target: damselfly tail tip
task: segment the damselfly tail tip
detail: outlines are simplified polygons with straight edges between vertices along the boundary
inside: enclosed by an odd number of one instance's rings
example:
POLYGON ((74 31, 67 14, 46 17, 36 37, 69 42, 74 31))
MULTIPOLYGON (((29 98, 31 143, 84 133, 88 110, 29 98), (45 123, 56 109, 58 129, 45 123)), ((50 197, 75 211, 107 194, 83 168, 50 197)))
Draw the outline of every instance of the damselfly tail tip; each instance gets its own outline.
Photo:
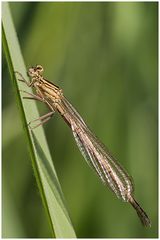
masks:
POLYGON ((147 227, 151 227, 151 222, 148 216, 145 212, 140 206, 135 199, 131 196, 130 196, 129 200, 130 204, 134 207, 141 222, 142 222, 143 226, 147 227))

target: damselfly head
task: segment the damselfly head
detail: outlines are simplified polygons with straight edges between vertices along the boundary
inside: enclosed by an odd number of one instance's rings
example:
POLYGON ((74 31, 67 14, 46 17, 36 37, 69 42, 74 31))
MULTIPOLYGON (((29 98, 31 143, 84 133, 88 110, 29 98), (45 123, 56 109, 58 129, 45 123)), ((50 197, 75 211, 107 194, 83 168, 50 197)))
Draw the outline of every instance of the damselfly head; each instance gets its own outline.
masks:
POLYGON ((43 70, 44 71, 42 66, 40 65, 36 65, 36 67, 33 67, 29 68, 28 73, 29 76, 31 77, 35 77, 43 74, 43 70))

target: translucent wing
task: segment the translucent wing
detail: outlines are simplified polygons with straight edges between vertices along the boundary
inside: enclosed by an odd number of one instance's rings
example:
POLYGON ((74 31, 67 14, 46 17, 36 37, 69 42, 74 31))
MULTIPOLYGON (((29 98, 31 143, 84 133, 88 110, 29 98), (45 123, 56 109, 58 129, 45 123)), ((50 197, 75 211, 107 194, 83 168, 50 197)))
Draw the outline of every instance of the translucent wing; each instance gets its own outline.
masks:
POLYGON ((111 156, 107 155, 105 151, 105 155, 104 153, 104 146, 103 149, 99 143, 95 142, 95 137, 90 131, 88 132, 82 128, 78 127, 75 123, 74 120, 71 124, 71 126, 75 140, 79 149, 89 165, 94 169, 101 179, 104 184, 109 186, 114 193, 115 193, 118 198, 120 198, 125 201, 129 201, 127 196, 132 190, 132 185, 130 181, 124 172, 122 175, 122 170, 119 165, 117 165, 111 158, 111 156))

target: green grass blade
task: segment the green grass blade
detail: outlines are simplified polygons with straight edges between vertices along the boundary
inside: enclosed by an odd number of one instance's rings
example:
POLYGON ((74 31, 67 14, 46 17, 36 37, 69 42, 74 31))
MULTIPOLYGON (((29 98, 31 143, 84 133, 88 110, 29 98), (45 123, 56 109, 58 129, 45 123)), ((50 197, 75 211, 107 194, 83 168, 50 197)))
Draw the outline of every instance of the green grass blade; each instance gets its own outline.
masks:
POLYGON ((60 185, 57 177, 46 141, 42 126, 37 128, 32 131, 28 129, 27 123, 30 121, 39 117, 38 111, 36 105, 34 101, 28 101, 23 99, 24 94, 19 91, 20 88, 27 91, 31 91, 23 82, 17 81, 15 75, 14 71, 20 71, 26 80, 29 80, 26 74, 26 70, 17 37, 11 17, 8 3, 4 2, 2 4, 2 21, 3 27, 2 32, 3 42, 3 46, 9 69, 10 74, 13 81, 14 87, 16 92, 17 100, 20 111, 24 129, 32 161, 34 172, 45 208, 48 214, 49 221, 51 225, 55 237, 60 238, 75 238, 76 236, 71 222, 68 213, 66 209, 64 200, 60 185))

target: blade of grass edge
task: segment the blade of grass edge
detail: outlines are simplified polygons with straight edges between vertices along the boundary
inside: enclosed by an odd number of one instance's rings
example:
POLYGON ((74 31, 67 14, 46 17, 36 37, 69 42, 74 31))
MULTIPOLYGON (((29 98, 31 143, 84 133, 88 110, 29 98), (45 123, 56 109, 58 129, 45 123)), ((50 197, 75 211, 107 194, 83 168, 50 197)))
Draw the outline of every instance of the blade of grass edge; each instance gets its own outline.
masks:
POLYGON ((27 122, 28 122, 39 117, 38 112, 36 105, 34 101, 25 101, 21 95, 19 89, 30 91, 22 82, 16 80, 14 71, 20 71, 26 80, 28 79, 23 59, 18 42, 17 36, 15 32, 9 8, 9 4, 6 2, 2 2, 2 26, 3 24, 2 34, 3 46, 9 69, 9 70, 15 89, 24 129, 32 161, 32 165, 44 206, 47 212, 48 217, 52 228, 52 231, 55 235, 55 237, 62 238, 75 238, 76 236, 66 208, 64 199, 58 179, 56 174, 50 154, 45 137, 42 126, 36 128, 33 132, 28 130, 27 122))

